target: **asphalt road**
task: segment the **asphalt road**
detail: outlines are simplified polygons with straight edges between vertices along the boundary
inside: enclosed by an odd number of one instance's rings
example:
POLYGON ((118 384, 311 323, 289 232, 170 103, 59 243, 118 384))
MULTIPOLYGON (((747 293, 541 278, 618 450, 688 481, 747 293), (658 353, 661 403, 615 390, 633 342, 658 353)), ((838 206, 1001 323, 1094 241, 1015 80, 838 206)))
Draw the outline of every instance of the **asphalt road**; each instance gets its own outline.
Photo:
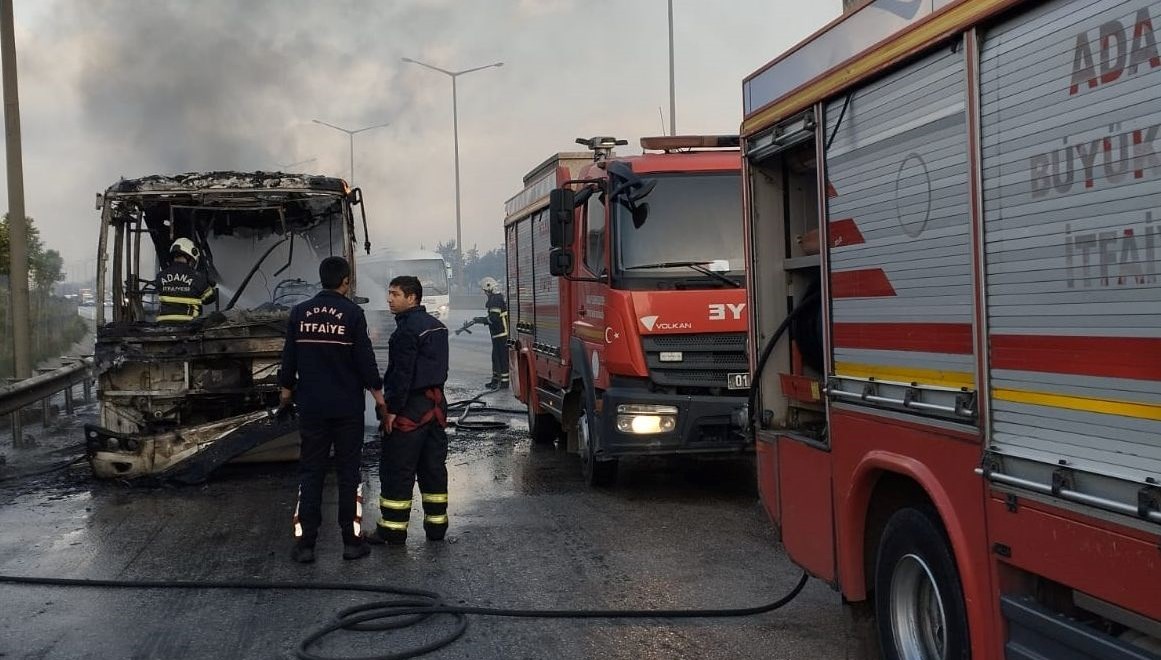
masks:
MULTIPOLYGON (((92 481, 85 465, 51 475, 0 483, 0 573, 59 577, 208 580, 241 579, 335 581, 398 585, 439 591, 452 603, 529 608, 692 608, 749 606, 773 600, 792 587, 800 573, 784 556, 756 497, 751 466, 743 462, 677 464, 648 460, 623 463, 618 487, 593 491, 582 483, 577 458, 555 448, 530 447, 523 417, 513 417, 511 431, 453 434, 449 459, 451 528, 445 543, 429 543, 414 533, 405 548, 377 548, 366 560, 343 562, 334 516, 334 485, 329 483, 317 563, 303 567, 287 559, 296 480, 293 465, 229 466, 201 487, 149 489, 92 481)), ((374 599, 365 594, 302 592, 133 591, 0 585, 0 658, 287 658, 306 632, 326 623, 338 609, 374 599)), ((466 636, 432 658, 861 658, 860 645, 834 591, 813 580, 800 597, 781 611, 742 619, 616 622, 472 618, 466 636)), ((474 395, 490 375, 486 332, 453 337, 451 399, 474 395)), ((361 656, 383 653, 422 640, 421 630, 398 634, 343 632, 321 648, 328 655, 361 656)), ((368 502, 374 503, 378 490, 376 445, 369 444, 363 468, 368 502)), ((496 405, 515 406, 509 394, 488 395, 496 405)), ((374 525, 375 507, 367 506, 365 525, 374 525)), ((462 310, 449 326, 456 327, 469 313, 462 310)), ((432 622, 433 629, 447 629, 447 622, 432 622)))

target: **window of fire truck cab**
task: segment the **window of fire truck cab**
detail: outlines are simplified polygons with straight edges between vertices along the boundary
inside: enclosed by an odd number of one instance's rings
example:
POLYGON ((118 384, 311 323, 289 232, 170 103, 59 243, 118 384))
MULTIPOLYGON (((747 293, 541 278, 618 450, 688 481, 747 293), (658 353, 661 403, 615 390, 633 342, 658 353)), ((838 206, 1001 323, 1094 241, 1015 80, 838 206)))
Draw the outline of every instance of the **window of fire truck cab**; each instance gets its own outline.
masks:
POLYGON ((636 227, 630 210, 620 203, 613 207, 615 268, 619 281, 628 288, 650 288, 676 286, 684 288, 715 288, 723 286, 720 281, 698 273, 688 267, 640 268, 645 266, 670 262, 689 262, 706 263, 708 267, 740 282, 744 274, 744 248, 741 177, 739 173, 684 173, 652 176, 657 185, 644 201, 650 206, 645 221, 636 227))
POLYGON ((588 270, 594 275, 600 276, 606 272, 605 259, 606 216, 603 193, 590 196, 586 203, 585 228, 584 262, 588 270))

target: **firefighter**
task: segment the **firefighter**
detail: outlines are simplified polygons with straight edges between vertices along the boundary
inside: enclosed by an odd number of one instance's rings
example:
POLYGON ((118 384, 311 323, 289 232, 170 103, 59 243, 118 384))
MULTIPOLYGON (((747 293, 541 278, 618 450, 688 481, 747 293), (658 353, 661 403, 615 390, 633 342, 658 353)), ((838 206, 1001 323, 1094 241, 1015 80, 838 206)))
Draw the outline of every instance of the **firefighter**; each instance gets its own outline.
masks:
POLYGON ((480 281, 480 286, 486 297, 486 307, 487 313, 485 320, 489 328, 492 339, 492 362, 493 376, 491 381, 485 386, 489 389, 508 389, 510 385, 507 342, 509 334, 509 317, 506 302, 501 292, 499 283, 493 277, 486 277, 480 281))
POLYGON ((294 405, 298 412, 301 441, 298 500, 293 521, 295 541, 291 556, 294 561, 308 563, 314 561, 314 547, 321 522, 321 502, 329 455, 333 446, 338 486, 338 521, 343 541, 343 559, 359 559, 371 552, 361 533, 361 480, 359 470, 364 433, 364 390, 370 390, 380 414, 386 413, 381 380, 368 334, 364 311, 349 299, 351 270, 345 258, 333 256, 321 261, 319 275, 323 290, 312 298, 295 306, 290 312, 279 380, 281 388, 280 411, 294 405))
POLYGON ((157 282, 159 307, 156 321, 163 323, 186 323, 199 318, 203 305, 214 302, 217 298, 217 289, 205 274, 196 268, 201 252, 190 239, 182 237, 175 240, 170 249, 171 263, 159 273, 157 282))
POLYGON ((406 540, 414 486, 418 480, 424 514, 424 529, 428 540, 439 541, 445 537, 448 526, 448 481, 446 465, 448 442, 445 432, 447 409, 443 391, 448 372, 448 334, 446 326, 430 315, 422 304, 422 285, 414 276, 399 276, 390 281, 388 292, 388 306, 395 315, 396 327, 389 340, 387 368, 384 377, 384 390, 387 408, 382 424, 383 437, 380 470, 381 495, 380 500, 381 517, 376 530, 366 537, 372 542, 402 545, 406 540))

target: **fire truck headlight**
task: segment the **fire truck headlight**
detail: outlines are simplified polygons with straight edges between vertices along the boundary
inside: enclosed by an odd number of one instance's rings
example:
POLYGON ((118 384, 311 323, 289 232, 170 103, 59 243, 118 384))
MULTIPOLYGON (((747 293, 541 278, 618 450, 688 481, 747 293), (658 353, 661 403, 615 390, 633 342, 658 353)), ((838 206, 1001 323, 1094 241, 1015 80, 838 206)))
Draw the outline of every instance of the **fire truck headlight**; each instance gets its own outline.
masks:
POLYGON ((622 404, 617 407, 617 428, 620 432, 640 435, 673 432, 676 428, 676 417, 679 411, 675 406, 644 404, 622 404))

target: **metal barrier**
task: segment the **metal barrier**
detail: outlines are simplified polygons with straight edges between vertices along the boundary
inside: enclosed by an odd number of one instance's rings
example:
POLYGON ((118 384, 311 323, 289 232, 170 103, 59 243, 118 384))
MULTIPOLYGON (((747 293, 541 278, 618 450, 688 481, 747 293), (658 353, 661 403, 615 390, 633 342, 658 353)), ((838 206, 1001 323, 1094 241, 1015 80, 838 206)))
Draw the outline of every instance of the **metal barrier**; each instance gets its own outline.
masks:
POLYGON ((42 423, 47 426, 51 417, 51 399, 60 392, 64 392, 66 414, 72 415, 74 407, 73 389, 79 383, 83 384, 85 402, 91 401, 93 384, 93 359, 89 358, 63 358, 67 363, 60 368, 42 371, 38 375, 0 387, 0 416, 9 415, 11 419, 13 448, 24 447, 22 410, 39 402, 42 408, 42 423))

